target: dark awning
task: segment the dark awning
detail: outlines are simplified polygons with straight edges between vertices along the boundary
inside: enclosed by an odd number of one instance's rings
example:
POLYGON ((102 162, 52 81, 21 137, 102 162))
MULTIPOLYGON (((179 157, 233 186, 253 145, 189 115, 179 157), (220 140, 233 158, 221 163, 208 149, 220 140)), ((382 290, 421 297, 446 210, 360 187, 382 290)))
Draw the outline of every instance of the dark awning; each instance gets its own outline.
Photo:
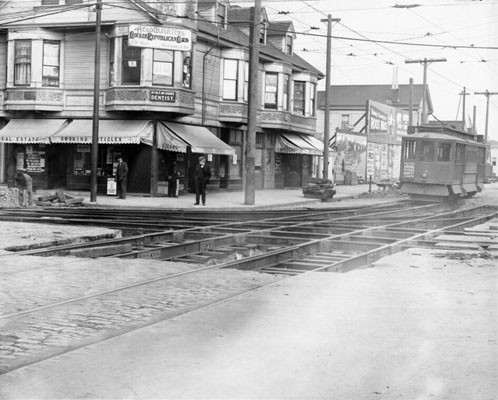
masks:
POLYGON ((318 155, 317 156, 323 155, 323 150, 318 149, 309 142, 305 140, 302 136, 294 133, 279 133, 277 137, 275 153, 296 154, 318 155))
POLYGON ((161 121, 164 126, 176 136, 182 140, 190 146, 193 153, 219 154, 224 155, 235 155, 235 150, 216 136, 210 131, 204 127, 161 121))
POLYGON ((7 143, 34 144, 50 144, 50 137, 58 132, 67 125, 67 120, 63 119, 14 119, 9 121, 5 127, 0 130, 0 142, 7 143))
MULTIPOLYGON (((153 130, 153 123, 149 120, 99 120, 99 144, 138 144, 142 142, 152 146, 153 130)), ((92 143, 93 120, 73 120, 62 130, 50 138, 52 143, 64 143, 87 144, 92 143)))

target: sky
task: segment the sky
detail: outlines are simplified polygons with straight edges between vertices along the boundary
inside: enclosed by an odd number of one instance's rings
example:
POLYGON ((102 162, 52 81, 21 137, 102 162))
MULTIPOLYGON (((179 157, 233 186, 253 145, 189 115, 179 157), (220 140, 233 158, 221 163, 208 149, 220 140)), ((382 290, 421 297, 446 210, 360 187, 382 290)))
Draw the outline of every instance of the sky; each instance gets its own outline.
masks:
MULTIPOLYGON (((322 21, 330 15, 341 20, 332 24, 331 54, 332 66, 330 73, 331 84, 392 84, 396 75, 398 84, 408 84, 411 77, 415 84, 423 84, 423 63, 406 63, 407 60, 442 59, 447 60, 428 64, 427 78, 435 115, 440 120, 461 120, 463 116, 463 90, 469 93, 465 98, 465 121, 473 120, 474 106, 476 106, 476 133, 485 135, 487 97, 474 92, 497 92, 489 97, 488 140, 498 140, 498 0, 312 0, 289 0, 285 1, 261 0, 271 22, 292 20, 296 33, 295 52, 322 72, 326 73, 327 23, 322 21), (393 7, 399 6, 416 5, 410 8, 393 7)), ((230 1, 231 5, 254 6, 254 0, 230 1)), ((319 82, 318 89, 325 90, 325 78, 319 82)))

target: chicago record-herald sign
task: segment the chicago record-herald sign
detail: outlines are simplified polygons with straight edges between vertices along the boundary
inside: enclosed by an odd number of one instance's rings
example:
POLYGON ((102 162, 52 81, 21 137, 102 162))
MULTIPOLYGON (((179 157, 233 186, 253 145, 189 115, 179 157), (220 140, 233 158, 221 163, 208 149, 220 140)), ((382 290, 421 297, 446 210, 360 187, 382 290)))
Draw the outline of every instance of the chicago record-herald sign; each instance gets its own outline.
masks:
POLYGON ((182 29, 174 27, 159 26, 129 25, 129 33, 128 42, 130 46, 153 48, 167 50, 190 51, 192 44, 192 32, 187 29, 182 29))

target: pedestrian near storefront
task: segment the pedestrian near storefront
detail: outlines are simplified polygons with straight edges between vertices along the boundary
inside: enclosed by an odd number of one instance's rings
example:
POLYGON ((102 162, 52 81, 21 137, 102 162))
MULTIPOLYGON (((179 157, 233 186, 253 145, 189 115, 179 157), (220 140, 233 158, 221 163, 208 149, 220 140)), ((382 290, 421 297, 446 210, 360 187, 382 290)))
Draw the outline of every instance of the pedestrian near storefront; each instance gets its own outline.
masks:
POLYGON ((180 173, 177 171, 176 166, 176 162, 174 162, 169 166, 168 171, 168 197, 178 197, 179 191, 179 183, 180 173))
POLYGON ((15 177, 15 185, 19 190, 19 205, 25 207, 32 205, 33 187, 32 178, 26 173, 22 171, 17 171, 15 177))
POLYGON ((118 163, 116 171, 117 194, 117 199, 126 199, 127 184, 128 166, 126 162, 124 162, 122 157, 118 157, 118 163))
POLYGON ((206 186, 209 182, 211 175, 210 167, 206 164, 206 160, 204 156, 200 156, 199 159, 199 163, 196 167, 195 171, 194 176, 196 195, 196 201, 193 205, 200 205, 199 201, 201 200, 203 205, 206 205, 206 186))

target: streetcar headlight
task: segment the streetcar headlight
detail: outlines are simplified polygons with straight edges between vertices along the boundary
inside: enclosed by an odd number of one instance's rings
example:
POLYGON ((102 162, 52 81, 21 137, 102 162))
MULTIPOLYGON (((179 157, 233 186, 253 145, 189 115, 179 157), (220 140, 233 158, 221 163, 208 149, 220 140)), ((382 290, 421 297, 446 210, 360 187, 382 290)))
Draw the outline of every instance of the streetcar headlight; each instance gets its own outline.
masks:
POLYGON ((427 172, 424 171, 421 176, 423 178, 427 178, 428 175, 427 172))

